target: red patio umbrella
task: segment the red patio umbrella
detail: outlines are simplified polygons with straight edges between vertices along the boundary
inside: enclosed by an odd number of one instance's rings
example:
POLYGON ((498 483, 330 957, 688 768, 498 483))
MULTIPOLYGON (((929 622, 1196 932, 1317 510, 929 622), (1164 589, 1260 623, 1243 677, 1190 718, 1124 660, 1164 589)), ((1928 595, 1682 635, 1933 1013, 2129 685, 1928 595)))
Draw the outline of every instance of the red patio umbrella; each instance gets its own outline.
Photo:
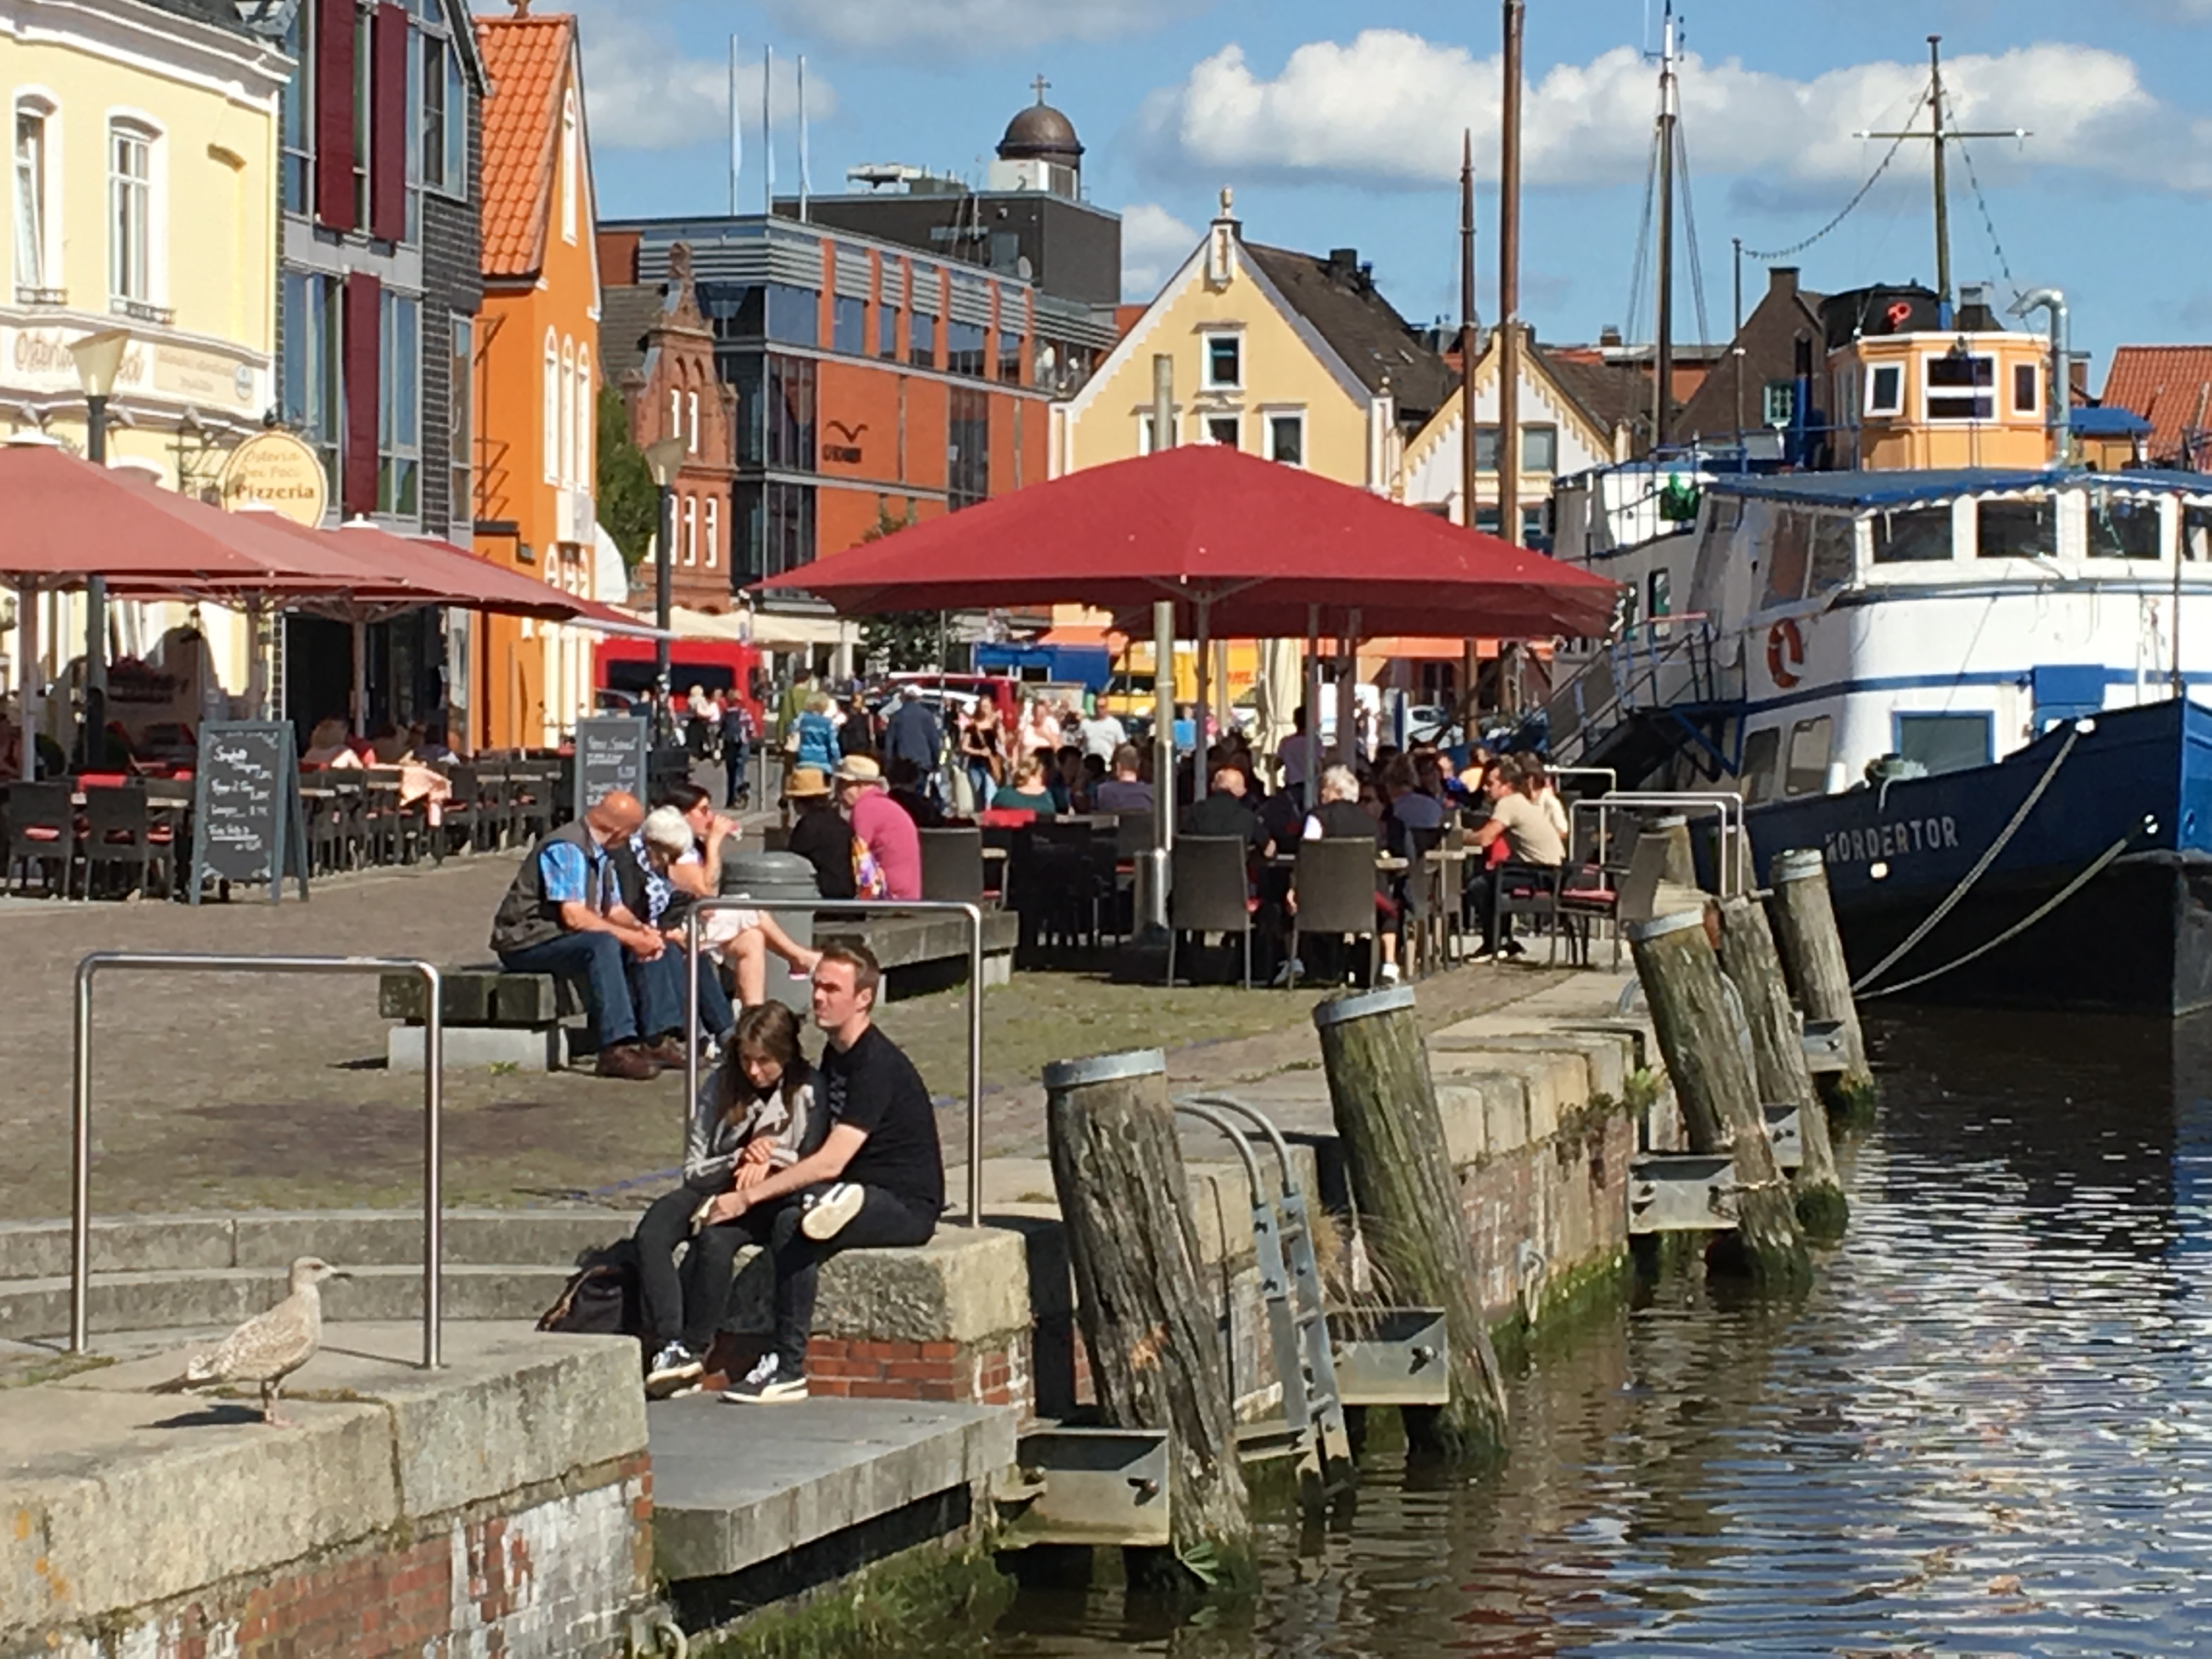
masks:
POLYGON ((1365 491, 1220 446, 1195 446, 1085 470, 830 556, 762 584, 764 588, 813 592, 844 613, 995 608, 1068 601, 1128 613, 1169 598, 1177 602, 1179 625, 1220 637, 1294 637, 1318 631, 1340 636, 1406 634, 1520 638, 1601 635, 1613 617, 1613 582, 1365 491))

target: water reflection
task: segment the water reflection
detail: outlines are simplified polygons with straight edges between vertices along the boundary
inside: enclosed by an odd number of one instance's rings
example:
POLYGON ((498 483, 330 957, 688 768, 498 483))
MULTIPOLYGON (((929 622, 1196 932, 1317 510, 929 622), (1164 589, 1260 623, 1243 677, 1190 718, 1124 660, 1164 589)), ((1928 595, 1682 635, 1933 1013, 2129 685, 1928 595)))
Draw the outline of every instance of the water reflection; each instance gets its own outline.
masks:
POLYGON ((1025 1592, 988 1641, 990 1651, 1048 1659, 1108 1653, 1337 1656, 1870 1651, 2174 1653, 2211 1648, 2212 1397, 2200 1381, 2211 1349, 2212 1025, 1917 1010, 1879 1017, 1869 1036, 1886 1070, 1883 1125, 1848 1160, 1854 1230, 1799 1308, 1726 1307, 1698 1291, 1662 1297, 1544 1358, 1515 1384, 1516 1456, 1494 1481, 1433 1484, 1384 1459, 1370 1465, 1355 1524, 1319 1537, 1273 1528, 1266 1592, 1249 1626, 1167 1626, 1133 1613, 1115 1592, 1025 1592))

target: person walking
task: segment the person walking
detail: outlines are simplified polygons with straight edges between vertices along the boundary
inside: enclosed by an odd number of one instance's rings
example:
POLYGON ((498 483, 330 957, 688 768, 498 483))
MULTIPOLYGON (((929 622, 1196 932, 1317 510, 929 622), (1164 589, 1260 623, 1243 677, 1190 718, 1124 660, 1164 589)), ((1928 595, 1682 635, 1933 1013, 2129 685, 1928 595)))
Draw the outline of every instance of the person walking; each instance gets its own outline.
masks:
POLYGON ((733 690, 724 703, 720 718, 720 733, 725 773, 725 808, 734 811, 750 804, 749 769, 752 747, 757 734, 757 723, 744 699, 733 690))
POLYGON ((945 1200, 942 1152, 929 1092, 911 1060, 872 1022, 882 969, 866 946, 834 945, 824 951, 812 976, 811 1017, 828 1039, 817 1073, 816 1097, 827 1130, 817 1149, 754 1184, 717 1195, 703 1212, 707 1225, 740 1221, 770 1258, 774 1277, 772 1346, 757 1364, 720 1397, 733 1403, 770 1404, 807 1398, 806 1360, 822 1261, 841 1249, 921 1245, 931 1238, 945 1200))
POLYGON ((910 683, 901 685, 896 705, 885 728, 884 761, 908 760, 915 767, 924 791, 933 798, 938 794, 938 775, 942 750, 942 730, 938 718, 921 698, 919 689, 910 683))

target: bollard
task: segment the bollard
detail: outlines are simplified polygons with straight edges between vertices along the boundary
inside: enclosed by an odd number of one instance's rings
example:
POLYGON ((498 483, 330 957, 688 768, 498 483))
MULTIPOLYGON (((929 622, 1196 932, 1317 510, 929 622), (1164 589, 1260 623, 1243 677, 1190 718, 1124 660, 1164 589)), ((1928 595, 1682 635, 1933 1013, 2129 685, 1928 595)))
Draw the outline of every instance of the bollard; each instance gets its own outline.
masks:
POLYGON ((1182 1156, 1168 1095, 1164 1054, 1152 1050, 1054 1063, 1045 1069, 1049 1154, 1077 1289, 1077 1311, 1100 1412, 1109 1426, 1165 1431, 1169 1436, 1169 1536, 1179 1571, 1209 1586, 1249 1588, 1255 1577, 1249 1493, 1238 1455, 1231 1386, 1212 1309, 1205 1299, 1182 1156))
POLYGON ((1721 901, 1720 965, 1740 994, 1753 1042, 1756 1091, 1761 1103, 1788 1103, 1798 1108, 1804 1159, 1795 1181, 1795 1207, 1801 1224, 1809 1237, 1840 1238, 1848 1223, 1848 1206, 1838 1176, 1824 1109, 1806 1063, 1798 1012, 1790 1001, 1765 909, 1753 898, 1739 896, 1721 901))
POLYGON ((1666 849, 1660 876, 1661 882, 1692 889, 1698 886, 1687 816, 1673 812, 1648 819, 1640 834, 1657 838, 1666 849))
POLYGON ((1832 1119, 1849 1123, 1870 1115, 1876 1101, 1876 1086, 1866 1059, 1864 1043, 1820 850, 1803 848, 1779 851, 1771 862, 1769 908, 1776 945, 1793 994, 1808 1018, 1841 1023, 1847 1064, 1843 1072, 1824 1074, 1818 1083, 1832 1119))
POLYGON ((1738 1197, 1736 1238, 1743 1267, 1757 1283, 1776 1288, 1796 1288, 1810 1281, 1810 1266, 1785 1179, 1774 1157, 1743 1041, 1703 908, 1667 915, 1630 929, 1631 950, 1692 1151, 1733 1158, 1738 1197))
POLYGON ((1464 1219, 1411 987, 1398 987, 1325 1000, 1313 1009, 1337 1129, 1366 1247, 1395 1301, 1443 1308, 1450 1347, 1450 1402, 1432 1422, 1407 1413, 1408 1438, 1430 1437, 1436 1451, 1486 1459, 1502 1457, 1506 1449, 1506 1404, 1501 1371, 1479 1297, 1480 1271, 1464 1219))

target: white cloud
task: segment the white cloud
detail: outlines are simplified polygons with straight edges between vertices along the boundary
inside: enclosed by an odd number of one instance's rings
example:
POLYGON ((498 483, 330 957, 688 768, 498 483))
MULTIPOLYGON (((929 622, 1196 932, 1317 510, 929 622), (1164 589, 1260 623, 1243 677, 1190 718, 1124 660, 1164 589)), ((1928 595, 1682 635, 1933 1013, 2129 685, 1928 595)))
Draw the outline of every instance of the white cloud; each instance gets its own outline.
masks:
POLYGON ((1060 40, 1099 40, 1139 33, 1202 8, 1172 4, 1172 0, 769 0, 769 16, 782 28, 830 40, 854 51, 893 52, 916 46, 969 57, 984 57, 1060 40))
MULTIPOLYGON (((1386 185, 1425 186, 1455 177, 1462 126, 1474 129, 1479 171, 1495 177, 1500 61, 1395 29, 1370 29, 1346 44, 1323 40, 1298 46, 1272 79, 1256 73, 1235 44, 1198 64, 1182 84, 1152 94, 1139 115, 1139 132, 1155 163, 1225 177, 1333 177, 1386 185)), ((1985 141, 1976 152, 1984 179, 2027 166, 2086 169, 2166 187, 2212 191, 2212 122, 2177 113, 2148 94, 2128 58, 2099 47, 2044 44, 1946 62, 1948 111, 1960 127, 2033 131, 2019 161, 2011 144, 1985 141)), ((1850 136, 1862 129, 1889 130, 1912 112, 1927 76, 1917 62, 1870 62, 1802 81, 1690 55, 1680 70, 1682 117, 1693 167, 1700 173, 1756 176, 1784 188, 1856 183, 1880 158, 1881 145, 1850 136)), ((1655 70, 1638 52, 1625 46, 1543 70, 1523 97, 1523 178, 1532 185, 1597 185, 1640 182, 1646 175, 1656 98, 1655 70)))
MULTIPOLYGON (((703 143, 726 144, 730 74, 726 61, 684 56, 674 30, 650 12, 612 3, 586 3, 580 7, 584 80, 592 140, 599 148, 651 150, 682 148, 703 143)), ((763 94, 760 49, 744 49, 738 76, 738 108, 746 141, 748 168, 756 164, 763 94)), ((772 80, 770 106, 775 128, 796 125, 796 64, 779 53, 772 80)), ((810 64, 805 95, 810 125, 834 116, 839 105, 836 90, 817 68, 810 64)))
POLYGON ((1202 233, 1156 203, 1136 203, 1121 208, 1122 254, 1122 293, 1130 301, 1149 301, 1200 243, 1202 233))

